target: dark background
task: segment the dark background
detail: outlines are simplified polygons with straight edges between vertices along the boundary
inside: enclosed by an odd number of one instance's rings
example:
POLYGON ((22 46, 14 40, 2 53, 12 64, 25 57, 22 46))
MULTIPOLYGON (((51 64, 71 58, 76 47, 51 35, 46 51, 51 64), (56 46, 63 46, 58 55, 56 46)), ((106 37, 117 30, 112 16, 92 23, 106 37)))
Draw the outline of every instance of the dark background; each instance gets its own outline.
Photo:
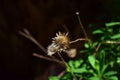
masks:
MULTIPOLYGON (((80 27, 78 23, 77 17, 75 13, 79 11, 81 19, 87 33, 91 33, 92 28, 88 26, 91 23, 95 23, 99 25, 101 25, 105 22, 113 21, 117 21, 119 20, 120 10, 120 1, 118 0, 1 0, 0 3, 0 80, 45 80, 49 79, 47 77, 55 72, 58 67, 59 65, 52 62, 34 57, 32 55, 33 52, 36 52, 42 55, 45 55, 37 46, 30 41, 24 37, 18 34, 18 32, 24 28, 27 28, 31 33, 45 48, 51 43, 51 39, 55 34, 56 32, 61 31, 65 31, 62 25, 66 25, 69 30, 70 30, 70 34, 71 40, 78 39, 76 38, 84 37, 80 27)), ((80 43, 74 46, 78 48, 78 49, 82 48, 82 43, 80 43)), ((91 37, 90 34, 89 37, 91 37)), ((102 26, 97 26, 100 27, 102 26)))

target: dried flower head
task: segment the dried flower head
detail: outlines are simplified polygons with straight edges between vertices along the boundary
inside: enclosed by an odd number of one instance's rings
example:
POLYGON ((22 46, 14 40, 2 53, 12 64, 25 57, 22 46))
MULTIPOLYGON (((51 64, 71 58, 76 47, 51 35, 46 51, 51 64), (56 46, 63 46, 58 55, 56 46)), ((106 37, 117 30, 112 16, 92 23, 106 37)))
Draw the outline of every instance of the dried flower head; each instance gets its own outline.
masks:
POLYGON ((59 33, 56 33, 56 37, 52 39, 54 40, 52 42, 58 46, 59 46, 59 49, 60 51, 65 50, 68 48, 70 40, 69 41, 68 33, 63 33, 63 35, 60 31, 59 33))
POLYGON ((70 42, 68 35, 68 33, 63 33, 63 35, 60 31, 59 33, 56 33, 56 37, 52 38, 53 40, 51 45, 49 45, 47 49, 48 55, 50 55, 50 56, 56 53, 57 52, 65 51, 68 47, 70 42))

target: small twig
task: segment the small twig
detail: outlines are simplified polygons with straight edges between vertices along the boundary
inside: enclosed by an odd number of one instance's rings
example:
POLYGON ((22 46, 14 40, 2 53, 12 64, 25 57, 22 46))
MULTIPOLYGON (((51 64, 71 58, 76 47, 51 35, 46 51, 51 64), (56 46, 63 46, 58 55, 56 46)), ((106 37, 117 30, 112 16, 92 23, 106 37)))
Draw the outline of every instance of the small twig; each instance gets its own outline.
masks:
POLYGON ((51 58, 44 56, 41 55, 36 53, 33 53, 33 56, 43 59, 50 61, 56 62, 63 65, 65 64, 61 61, 57 59, 51 58))
POLYGON ((100 42, 97 47, 96 50, 97 52, 101 46, 102 43, 100 42))
POLYGON ((73 41, 70 41, 70 44, 75 43, 79 41, 86 41, 88 39, 80 38, 73 41))
POLYGON ((95 56, 101 46, 103 44, 100 42, 97 47, 96 49, 95 47, 95 52, 94 54, 95 56))
POLYGON ((23 30, 26 34, 31 36, 30 32, 26 29, 24 28, 23 30))
POLYGON ((61 72, 58 76, 60 78, 67 72, 65 70, 61 72))
MULTIPOLYGON (((111 44, 120 44, 120 42, 114 41, 107 41, 104 43, 111 44)), ((100 43, 102 42, 100 42, 95 50, 95 53, 94 54, 95 56, 102 44, 103 43, 105 42, 100 43)))
POLYGON ((82 80, 83 78, 82 77, 78 80, 82 80))
POLYGON ((77 18, 78 18, 79 24, 83 32, 85 37, 88 41, 90 44, 90 46, 92 46, 92 42, 90 41, 86 32, 84 28, 81 20, 79 14, 79 12, 76 12, 77 18))
POLYGON ((80 19, 79 12, 76 12, 77 18, 78 16, 79 23, 85 36, 88 41, 90 44, 90 46, 94 47, 95 51, 94 55, 96 55, 96 54, 99 49, 101 45, 101 44, 102 43, 98 44, 97 48, 93 46, 91 39, 90 41, 86 32, 80 19))
POLYGON ((77 17, 79 22, 79 24, 84 34, 86 39, 88 39, 87 33, 86 32, 80 19, 79 12, 76 12, 77 17))
MULTIPOLYGON (((107 44, 120 44, 120 42, 116 42, 116 41, 106 41, 105 43, 107 43, 107 44)), ((96 55, 96 54, 101 46, 102 44, 101 42, 98 44, 97 48, 95 49, 95 52, 94 55, 96 55)), ((104 43, 104 42, 103 43, 104 43)))
POLYGON ((24 32, 20 31, 19 30, 19 34, 30 40, 35 44, 43 51, 47 54, 47 52, 45 48, 32 36, 28 30, 24 28, 24 30, 23 28, 24 32))
POLYGON ((104 43, 113 44, 120 44, 120 42, 114 41, 107 41, 104 43))

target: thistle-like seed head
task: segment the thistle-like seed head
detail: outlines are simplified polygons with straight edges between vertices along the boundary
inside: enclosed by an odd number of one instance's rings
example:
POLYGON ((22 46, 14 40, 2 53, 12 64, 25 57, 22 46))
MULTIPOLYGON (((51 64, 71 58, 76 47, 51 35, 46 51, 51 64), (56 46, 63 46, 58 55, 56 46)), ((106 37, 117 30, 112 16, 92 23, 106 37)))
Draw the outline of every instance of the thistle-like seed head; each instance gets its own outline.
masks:
POLYGON ((48 46, 47 51, 49 56, 51 56, 57 52, 65 51, 69 46, 70 40, 68 36, 68 33, 63 33, 63 35, 60 31, 59 33, 56 33, 56 37, 52 38, 53 39, 52 44, 48 46))
POLYGON ((68 48, 70 40, 69 41, 68 33, 63 33, 63 35, 60 31, 59 33, 56 33, 56 37, 54 37, 52 42, 54 43, 62 49, 60 50, 64 50, 68 48))

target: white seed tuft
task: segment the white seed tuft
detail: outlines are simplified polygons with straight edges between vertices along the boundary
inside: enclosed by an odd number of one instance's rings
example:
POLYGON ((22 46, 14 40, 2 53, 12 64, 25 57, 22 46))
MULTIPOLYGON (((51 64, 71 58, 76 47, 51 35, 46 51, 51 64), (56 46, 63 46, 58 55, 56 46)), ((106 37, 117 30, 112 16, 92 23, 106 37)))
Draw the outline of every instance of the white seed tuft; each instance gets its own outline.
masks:
POLYGON ((59 48, 60 47, 56 46, 53 42, 52 44, 48 46, 47 51, 49 56, 51 56, 57 52, 59 48))

